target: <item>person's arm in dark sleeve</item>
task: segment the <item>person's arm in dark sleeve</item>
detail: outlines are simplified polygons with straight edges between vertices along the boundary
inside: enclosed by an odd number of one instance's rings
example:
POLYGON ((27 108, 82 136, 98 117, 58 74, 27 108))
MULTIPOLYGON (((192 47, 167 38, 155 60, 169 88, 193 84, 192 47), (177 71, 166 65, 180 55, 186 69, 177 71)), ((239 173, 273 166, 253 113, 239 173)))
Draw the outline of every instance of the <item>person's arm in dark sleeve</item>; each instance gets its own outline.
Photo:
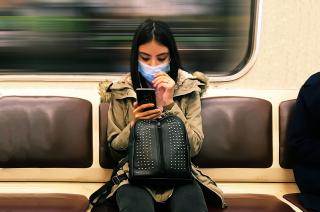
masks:
MULTIPOLYGON (((314 94, 314 88, 308 86, 304 86, 300 90, 295 109, 289 121, 287 138, 291 154, 293 154, 295 162, 312 165, 320 164, 320 141, 319 137, 316 137, 313 131, 316 128, 313 125, 317 124, 320 131, 320 123, 313 123, 311 118, 314 113, 319 113, 320 111, 310 111, 308 102, 315 97, 314 94)), ((320 95, 318 95, 320 99, 320 95)))

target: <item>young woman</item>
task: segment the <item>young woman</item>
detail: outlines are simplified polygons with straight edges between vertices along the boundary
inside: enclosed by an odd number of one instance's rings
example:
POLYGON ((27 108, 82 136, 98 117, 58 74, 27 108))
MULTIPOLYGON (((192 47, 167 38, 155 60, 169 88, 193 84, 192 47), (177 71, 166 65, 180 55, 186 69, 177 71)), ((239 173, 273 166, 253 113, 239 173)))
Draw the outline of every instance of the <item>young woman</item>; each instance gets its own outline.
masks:
MULTIPOLYGON (((120 81, 113 83, 107 81, 102 83, 100 88, 101 96, 110 102, 108 114, 108 140, 110 148, 116 151, 126 150, 128 145, 130 129, 138 119, 155 119, 165 114, 171 114, 179 117, 184 123, 186 127, 191 149, 191 157, 198 154, 202 145, 203 139, 200 96, 204 84, 192 75, 182 70, 179 56, 174 38, 167 24, 160 21, 147 20, 137 28, 133 40, 131 54, 131 73, 123 77, 120 81), (136 89, 141 87, 148 88, 146 87, 154 88, 156 92, 157 108, 152 110, 153 104, 146 104, 138 105, 136 102, 136 89)), ((192 183, 173 187, 153 187, 139 186, 130 184, 128 180, 123 180, 120 184, 113 187, 109 197, 115 194, 117 203, 120 211, 154 211, 154 205, 159 203, 166 202, 171 211, 196 212, 208 211, 202 190, 200 185, 205 185, 203 188, 212 191, 211 198, 212 204, 216 204, 216 208, 225 206, 221 191, 209 177, 202 175, 200 171, 193 167, 192 172, 195 179, 192 183)), ((128 173, 128 167, 126 163, 118 173, 128 173)))

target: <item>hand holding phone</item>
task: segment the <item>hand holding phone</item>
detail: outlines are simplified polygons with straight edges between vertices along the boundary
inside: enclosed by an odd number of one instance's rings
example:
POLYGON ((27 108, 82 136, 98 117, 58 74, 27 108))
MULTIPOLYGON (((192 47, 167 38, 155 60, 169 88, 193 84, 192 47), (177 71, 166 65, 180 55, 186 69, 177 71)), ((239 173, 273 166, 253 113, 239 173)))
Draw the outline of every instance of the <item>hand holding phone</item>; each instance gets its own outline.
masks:
POLYGON ((137 97, 137 101, 133 106, 133 114, 134 118, 130 124, 133 126, 136 120, 141 119, 155 119, 160 117, 162 112, 162 110, 156 107, 156 99, 155 90, 152 88, 138 88, 136 91, 137 97))
POLYGON ((139 105, 151 103, 155 104, 154 105, 154 107, 147 108, 145 111, 148 110, 155 109, 157 108, 156 104, 156 100, 155 89, 151 88, 137 88, 136 90, 138 106, 139 105))

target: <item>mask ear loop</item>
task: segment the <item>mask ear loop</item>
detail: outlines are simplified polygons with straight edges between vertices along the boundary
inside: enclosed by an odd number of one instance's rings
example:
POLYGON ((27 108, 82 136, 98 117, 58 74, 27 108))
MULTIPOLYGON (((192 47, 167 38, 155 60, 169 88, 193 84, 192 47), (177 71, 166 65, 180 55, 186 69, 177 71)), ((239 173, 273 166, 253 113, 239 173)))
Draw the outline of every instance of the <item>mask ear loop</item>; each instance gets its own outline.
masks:
MULTIPOLYGON (((141 79, 139 71, 137 69, 139 83, 140 87, 141 88, 142 88, 141 79)), ((138 64, 139 66, 139 63, 138 64)), ((138 66, 138 68, 139 68, 139 67, 138 66)))
POLYGON ((142 88, 141 79, 139 71, 138 73, 138 77, 140 88, 142 88))

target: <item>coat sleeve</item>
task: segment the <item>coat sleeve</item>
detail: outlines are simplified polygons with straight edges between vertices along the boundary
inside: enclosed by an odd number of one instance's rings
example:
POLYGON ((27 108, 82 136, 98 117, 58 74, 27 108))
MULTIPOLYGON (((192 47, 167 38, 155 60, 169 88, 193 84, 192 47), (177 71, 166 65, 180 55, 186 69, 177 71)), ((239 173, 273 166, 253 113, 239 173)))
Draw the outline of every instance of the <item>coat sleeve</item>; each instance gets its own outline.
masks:
MULTIPOLYGON (((315 113, 319 113, 319 110, 315 111, 315 107, 310 108, 310 102, 314 102, 314 98, 317 96, 320 98, 320 94, 315 96, 315 88, 307 86, 303 86, 300 91, 297 100, 296 106, 291 117, 289 121, 288 130, 288 143, 290 151, 293 155, 295 162, 302 164, 307 164, 311 165, 320 164, 320 143, 319 134, 318 132, 320 124, 314 121, 315 113)), ((320 92, 317 88, 316 92, 320 92)), ((317 106, 320 108, 320 105, 317 106)))
POLYGON ((202 128, 201 107, 200 96, 199 92, 193 92, 181 98, 181 105, 185 105, 185 112, 183 112, 176 102, 169 112, 174 115, 178 116, 185 124, 188 136, 191 149, 191 157, 196 156, 199 152, 201 148, 203 141, 204 136, 203 133, 202 128))
POLYGON ((108 136, 107 141, 111 143, 111 147, 115 150, 122 151, 122 150, 126 150, 128 146, 129 137, 130 133, 130 124, 126 122, 128 114, 128 108, 126 104, 120 102, 124 100, 122 100, 114 99, 110 101, 110 104, 108 112, 108 117, 107 134, 108 136))

